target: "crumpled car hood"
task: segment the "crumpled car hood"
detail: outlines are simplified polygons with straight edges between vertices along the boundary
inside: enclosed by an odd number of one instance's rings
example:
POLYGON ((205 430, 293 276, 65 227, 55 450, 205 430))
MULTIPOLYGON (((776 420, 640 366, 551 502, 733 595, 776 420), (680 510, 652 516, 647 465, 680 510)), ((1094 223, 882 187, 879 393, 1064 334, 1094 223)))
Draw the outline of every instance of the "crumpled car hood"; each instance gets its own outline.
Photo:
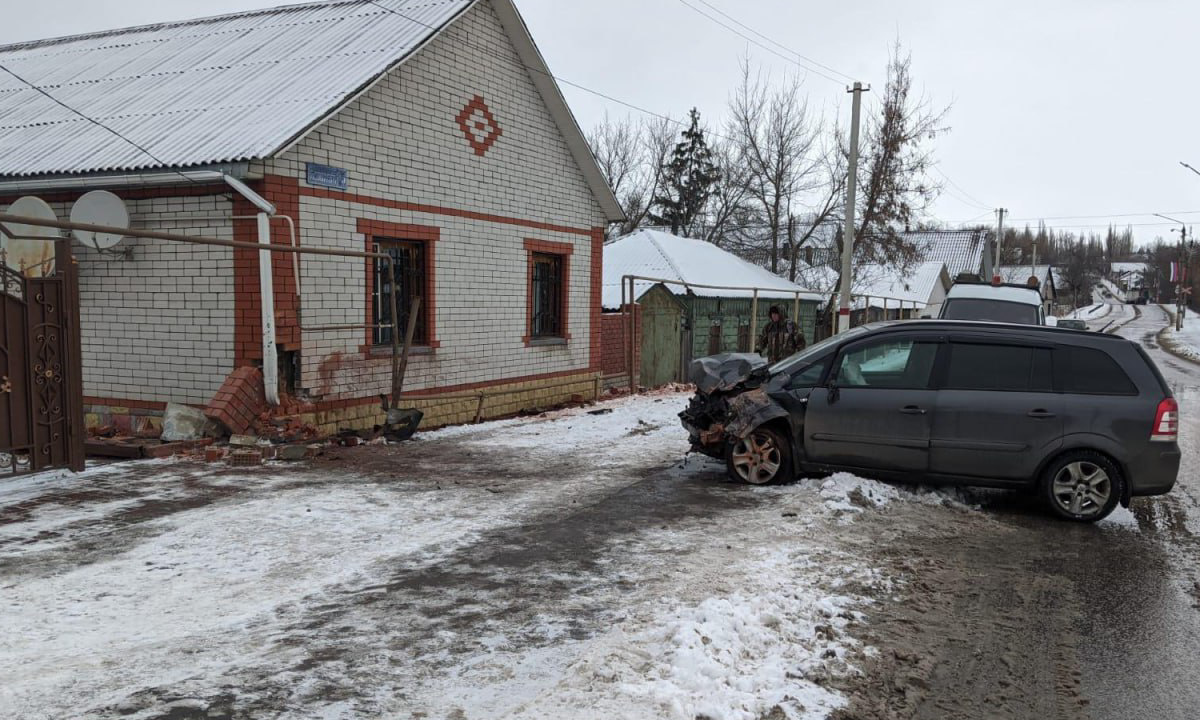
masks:
POLYGON ((755 353, 724 353, 718 355, 697 359, 692 362, 689 371, 689 378, 700 393, 709 394, 715 392, 731 390, 751 377, 755 372, 768 364, 766 359, 755 353))

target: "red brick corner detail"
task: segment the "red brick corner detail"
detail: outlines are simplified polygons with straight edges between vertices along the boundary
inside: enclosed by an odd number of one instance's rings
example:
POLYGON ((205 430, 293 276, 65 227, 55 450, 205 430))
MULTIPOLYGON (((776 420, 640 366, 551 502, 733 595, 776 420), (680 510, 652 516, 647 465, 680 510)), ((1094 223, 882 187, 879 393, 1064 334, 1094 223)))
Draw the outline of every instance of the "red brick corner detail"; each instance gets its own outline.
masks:
POLYGON ((590 296, 591 306, 590 310, 589 357, 589 364, 592 371, 597 373, 601 370, 604 363, 602 351, 603 341, 603 263, 604 227, 593 228, 591 238, 590 271, 591 292, 590 296))

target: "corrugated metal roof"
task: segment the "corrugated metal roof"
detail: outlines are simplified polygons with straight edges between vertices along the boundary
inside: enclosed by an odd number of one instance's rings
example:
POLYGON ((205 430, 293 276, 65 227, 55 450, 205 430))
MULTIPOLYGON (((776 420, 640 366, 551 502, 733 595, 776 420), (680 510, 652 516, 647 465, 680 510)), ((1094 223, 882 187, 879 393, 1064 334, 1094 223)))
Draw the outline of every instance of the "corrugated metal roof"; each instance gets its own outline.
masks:
POLYGON ((884 298, 890 301, 890 307, 895 310, 898 300, 924 307, 929 304, 938 284, 942 282, 946 266, 940 261, 927 261, 906 269, 894 266, 876 265, 866 265, 855 270, 861 279, 861 283, 855 283, 854 294, 860 297, 855 300, 854 307, 860 309, 865 306, 868 299, 873 307, 884 307, 884 298))
MULTIPOLYGON (((819 300, 820 296, 807 289, 783 279, 708 242, 680 237, 660 231, 641 230, 605 245, 603 257, 603 307, 613 309, 620 308, 622 297, 622 278, 631 275, 671 281, 669 289, 683 295, 691 285, 713 285, 748 289, 728 290, 693 288, 694 293, 699 296, 737 298, 754 296, 752 288, 758 288, 760 298, 784 299, 793 298, 799 293, 802 300, 819 300)), ((639 298, 656 283, 650 281, 635 280, 635 296, 639 298)))
POLYGON ((916 247, 925 261, 942 261, 945 265, 952 280, 963 272, 977 274, 982 270, 983 251, 988 247, 986 232, 978 230, 966 231, 928 231, 906 232, 903 236, 916 247))
POLYGON ((377 0, 400 16, 366 0, 345 0, 294 6, 0 47, 0 64, 65 103, 143 146, 159 161, 25 85, 7 73, 0 72, 0 177, 177 167, 262 158, 275 153, 410 54, 476 0, 377 0))

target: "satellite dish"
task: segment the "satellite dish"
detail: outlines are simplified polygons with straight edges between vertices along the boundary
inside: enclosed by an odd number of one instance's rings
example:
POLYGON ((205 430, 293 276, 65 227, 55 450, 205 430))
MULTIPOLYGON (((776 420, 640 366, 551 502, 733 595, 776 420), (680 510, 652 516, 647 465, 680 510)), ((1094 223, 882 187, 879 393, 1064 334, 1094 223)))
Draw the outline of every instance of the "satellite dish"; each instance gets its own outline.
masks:
MULTIPOLYGON (((72 208, 70 218, 72 223, 88 224, 124 228, 129 228, 129 213, 124 203, 119 197, 108 191, 98 190, 87 193, 78 199, 72 208)), ((108 250, 124 240, 122 235, 106 233, 100 233, 76 229, 71 232, 76 240, 82 244, 97 250, 108 250)))
MULTIPOLYGON (((29 277, 47 277, 54 273, 55 244, 49 240, 60 238, 59 231, 54 228, 13 223, 4 223, 5 229, 10 233, 17 236, 38 238, 43 237, 48 240, 12 240, 0 234, 0 250, 4 251, 7 266, 29 277)), ((54 221, 58 219, 52 208, 42 199, 32 196, 27 196, 18 199, 8 207, 6 214, 54 221)))

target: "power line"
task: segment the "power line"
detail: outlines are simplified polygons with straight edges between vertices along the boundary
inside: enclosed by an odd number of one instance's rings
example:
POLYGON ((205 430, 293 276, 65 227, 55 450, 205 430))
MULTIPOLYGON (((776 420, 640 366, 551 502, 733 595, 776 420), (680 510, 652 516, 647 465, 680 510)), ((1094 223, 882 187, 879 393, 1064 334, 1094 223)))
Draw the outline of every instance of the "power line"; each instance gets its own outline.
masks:
POLYGON ((980 201, 964 189, 944 172, 941 168, 936 165, 931 165, 932 169, 944 178, 949 184, 955 188, 966 198, 972 202, 966 204, 972 204, 981 209, 990 209, 994 206, 980 201))
MULTIPOLYGON (((680 127, 688 127, 688 123, 676 119, 664 114, 651 110, 572 81, 566 79, 543 70, 526 65, 527 69, 550 78, 560 83, 658 119, 671 123, 680 127)), ((438 28, 423 21, 383 5, 375 0, 368 0, 371 4, 387 12, 431 30, 438 30, 438 28)), ((462 45, 499 60, 506 60, 510 59, 490 50, 467 42, 462 45)), ((710 129, 705 132, 710 136, 725 140, 730 139, 710 129)))
POLYGON ((699 8, 690 4, 685 0, 678 0, 681 4, 726 29, 750 43, 786 61, 794 63, 807 71, 841 86, 844 86, 844 82, 810 66, 806 65, 798 58, 791 58, 741 32, 699 8))
POLYGON ((1144 213, 1131 213, 1096 215, 1044 217, 1038 218, 1018 218, 1013 221, 1063 220, 1080 219, 1095 219, 1116 218, 1141 217, 1163 215, 1171 215, 1200 214, 1200 210, 1193 210, 1189 211, 1169 211, 1160 213, 1156 212, 1144 213))
MULTIPOLYGON (((1090 220, 1147 217, 1162 215, 1177 215, 1200 214, 1200 210, 1192 210, 1188 211, 1174 211, 1159 213, 1155 212, 1133 213, 1123 213, 1092 215, 1031 217, 1010 219, 1011 222, 1041 222, 1055 220, 1090 220)), ((961 223, 972 222, 976 219, 961 221, 948 221, 954 223, 961 223)))
POLYGON ((844 78, 848 81, 855 82, 855 78, 802 54, 750 27, 724 12, 706 0, 695 0, 734 23, 740 27, 787 52, 795 55, 801 59, 844 78))

